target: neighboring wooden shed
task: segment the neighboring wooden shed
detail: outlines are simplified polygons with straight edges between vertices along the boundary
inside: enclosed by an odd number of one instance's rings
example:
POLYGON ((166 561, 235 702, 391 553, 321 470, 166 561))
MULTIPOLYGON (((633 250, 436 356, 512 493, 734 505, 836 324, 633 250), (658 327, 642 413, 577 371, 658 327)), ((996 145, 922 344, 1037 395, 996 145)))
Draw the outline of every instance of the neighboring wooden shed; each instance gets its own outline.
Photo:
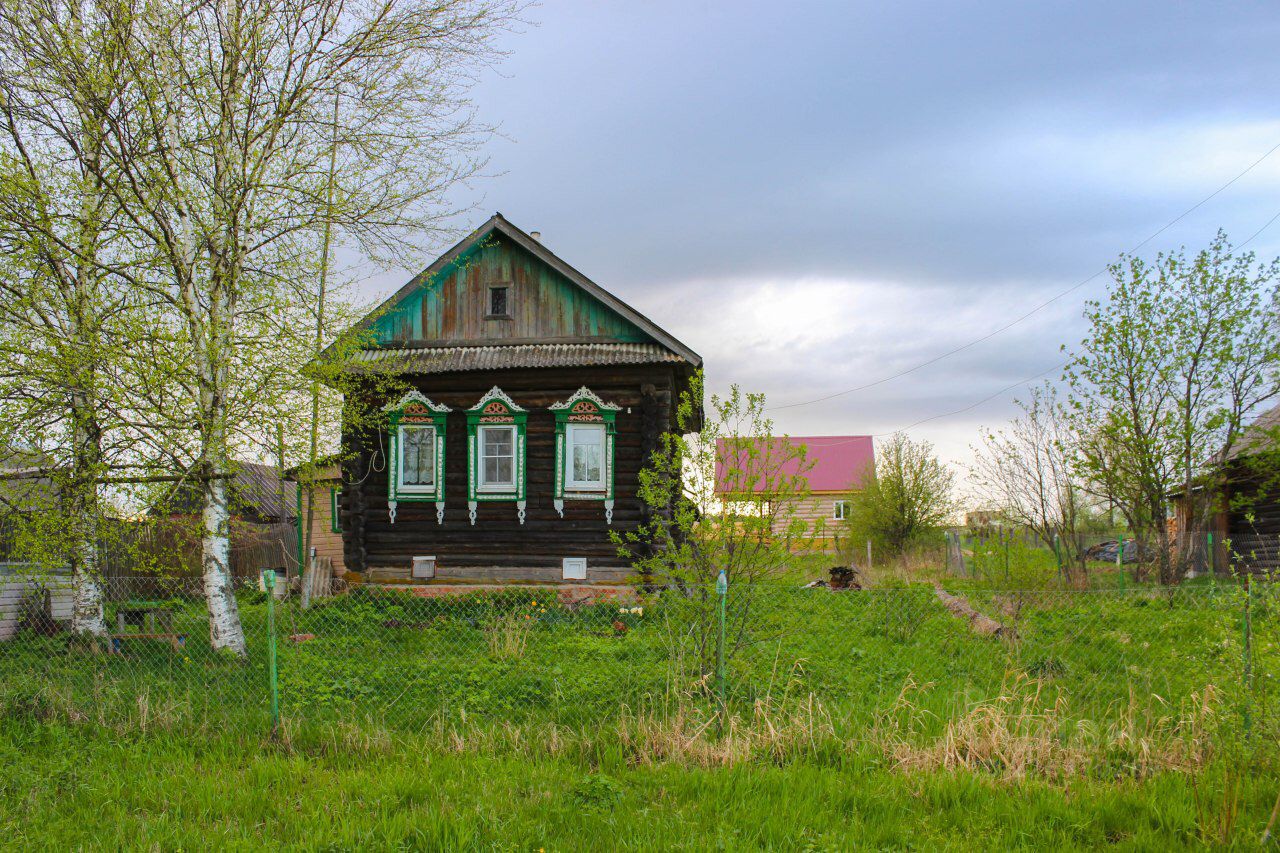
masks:
MULTIPOLYGON (((337 456, 323 459, 318 463, 316 476, 307 478, 313 485, 305 487, 296 469, 290 472, 291 477, 297 481, 298 516, 301 542, 306 543, 306 519, 311 518, 311 546, 315 551, 318 560, 327 560, 332 569, 333 576, 340 578, 346 574, 339 503, 341 496, 341 471, 337 456), (309 512, 313 500, 315 504, 314 512, 309 512)), ((308 554, 301 554, 304 566, 308 564, 308 554)))
POLYGON ((1169 531, 1175 542, 1185 546, 1189 544, 1195 570, 1205 570, 1211 561, 1214 568, 1222 572, 1235 563, 1256 572, 1280 571, 1280 405, 1261 414, 1253 421, 1230 451, 1213 463, 1218 488, 1197 487, 1189 495, 1180 492, 1172 495, 1169 531), (1209 549, 1208 534, 1212 534, 1213 549, 1209 549))
POLYGON ((35 607, 41 609, 56 624, 69 625, 73 615, 73 586, 69 572, 64 570, 50 571, 27 565, 0 563, 0 641, 10 640, 20 628, 25 609, 35 607))
MULTIPOLYGON (((298 566, 297 509, 298 490, 295 481, 281 478, 275 466, 236 460, 229 487, 230 509, 231 570, 235 578, 254 578, 265 568, 285 568, 291 576, 296 574, 298 566)), ((184 482, 175 487, 150 509, 152 523, 146 526, 144 541, 139 546, 155 564, 175 573, 198 575, 201 571, 200 517, 202 500, 198 484, 184 482)))
POLYGON ((365 413, 383 412, 381 425, 344 423, 339 517, 346 570, 366 580, 417 582, 446 580, 610 582, 622 580, 631 571, 609 536, 641 525, 647 510, 637 496, 640 471, 665 432, 675 429, 675 405, 702 361, 698 354, 557 257, 538 240, 496 214, 385 302, 361 325, 377 342, 356 354, 352 369, 377 368, 402 378, 405 387, 394 399, 371 383, 357 392, 365 413))

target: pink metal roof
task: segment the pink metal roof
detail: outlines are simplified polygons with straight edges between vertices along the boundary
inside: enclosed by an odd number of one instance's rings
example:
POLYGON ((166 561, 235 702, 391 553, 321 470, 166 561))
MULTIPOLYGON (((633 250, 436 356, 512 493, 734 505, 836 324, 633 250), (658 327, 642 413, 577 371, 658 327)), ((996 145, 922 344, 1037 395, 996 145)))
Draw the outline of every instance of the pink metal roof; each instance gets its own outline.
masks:
MULTIPOLYGON (((754 441, 760 457, 769 455, 766 442, 774 442, 776 447, 784 442, 792 446, 804 445, 806 449, 805 463, 810 491, 848 491, 860 486, 874 459, 873 441, 871 436, 845 435, 841 436, 798 436, 746 439, 738 441, 754 441)), ((721 439, 717 440, 716 491, 723 493, 731 490, 726 481, 726 468, 745 468, 745 459, 734 463, 734 439, 721 439)), ((784 466, 783 473, 794 475, 800 464, 793 461, 784 466)), ((764 483, 755 483, 753 491, 762 491, 764 483)), ((736 452, 745 455, 747 451, 740 450, 736 452)))

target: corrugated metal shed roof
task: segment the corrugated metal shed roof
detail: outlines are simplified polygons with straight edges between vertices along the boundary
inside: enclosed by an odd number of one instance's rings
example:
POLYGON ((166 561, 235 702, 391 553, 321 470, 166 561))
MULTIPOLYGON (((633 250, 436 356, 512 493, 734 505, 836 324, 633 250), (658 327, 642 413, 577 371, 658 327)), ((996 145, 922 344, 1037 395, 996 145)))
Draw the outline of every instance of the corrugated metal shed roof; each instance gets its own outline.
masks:
POLYGON ((551 343, 498 346, 431 347, 415 348, 384 348, 359 351, 353 355, 356 362, 386 364, 402 371, 421 373, 438 373, 513 368, 568 367, 661 363, 682 363, 684 359, 662 345, 646 343, 551 343))

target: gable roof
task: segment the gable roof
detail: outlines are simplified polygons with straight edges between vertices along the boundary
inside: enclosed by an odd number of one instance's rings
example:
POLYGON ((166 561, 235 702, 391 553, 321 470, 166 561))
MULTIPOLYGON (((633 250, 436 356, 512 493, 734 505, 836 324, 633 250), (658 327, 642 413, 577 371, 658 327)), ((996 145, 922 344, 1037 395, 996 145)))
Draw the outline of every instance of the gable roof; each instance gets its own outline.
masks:
MULTIPOLYGON (((397 291, 355 326, 355 330, 369 330, 379 318, 416 294, 439 274, 478 246, 493 233, 499 233, 559 274, 693 367, 701 366, 702 360, 697 353, 636 310, 585 276, 527 233, 512 224, 499 213, 495 213, 492 217, 439 257, 434 262, 397 291)), ((502 346, 502 341, 485 341, 474 346, 502 346)), ((535 342, 521 341, 526 345, 538 346, 535 342)), ((396 343, 397 348, 404 349, 402 344, 396 343)))
MULTIPOLYGON (((761 448, 771 441, 775 447, 805 447, 805 475, 811 492, 847 492, 860 487, 874 460, 873 438, 866 435, 804 436, 764 437, 750 439, 717 439, 716 492, 723 494, 730 492, 727 474, 729 466, 725 464, 735 454, 732 445, 735 441, 753 441, 761 448)), ((801 463, 796 459, 785 462, 779 474, 796 474, 801 463)), ((765 484, 757 483, 756 490, 761 490, 765 484)), ((770 455, 766 450, 759 455, 770 455)))

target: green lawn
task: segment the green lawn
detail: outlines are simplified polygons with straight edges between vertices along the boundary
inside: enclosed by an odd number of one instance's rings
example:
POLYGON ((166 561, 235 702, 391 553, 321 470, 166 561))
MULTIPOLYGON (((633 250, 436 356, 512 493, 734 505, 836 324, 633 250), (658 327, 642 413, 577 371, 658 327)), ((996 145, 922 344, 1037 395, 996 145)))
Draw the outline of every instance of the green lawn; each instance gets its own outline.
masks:
POLYGON ((60 637, 23 636, 0 646, 0 840, 14 847, 154 847, 249 846, 553 849, 948 847, 1083 847, 1116 842, 1140 849, 1256 842, 1280 787, 1275 676, 1280 669, 1275 592, 1263 589, 1247 601, 1240 587, 1026 592, 960 584, 970 603, 1007 626, 1004 636, 981 636, 942 606, 930 586, 845 593, 777 586, 730 590, 725 714, 718 716, 717 683, 698 662, 708 626, 699 599, 651 598, 566 607, 547 590, 512 590, 451 600, 364 591, 302 609, 293 601, 274 605, 283 736, 269 739, 268 604, 260 593, 240 597, 251 655, 242 663, 210 651, 200 601, 175 594, 175 624, 188 638, 181 653, 145 640, 127 641, 123 655, 94 655, 60 637), (747 611, 750 631, 733 630, 747 611))
POLYGON ((286 847, 310 849, 555 850, 943 848, 948 849, 1080 849, 1114 843, 1125 849, 1176 849, 1225 840, 1246 850, 1255 846, 1277 791, 1276 777, 1224 776, 1219 768, 1195 776, 1167 773, 1143 781, 1082 779, 1056 784, 1039 781, 1005 782, 975 773, 903 774, 856 755, 839 762, 749 762, 717 769, 586 762, 570 757, 458 753, 412 739, 363 751, 336 751, 314 743, 286 749, 224 737, 196 741, 180 734, 122 738, 83 728, 8 722, 0 731, 0 838, 8 848, 186 849, 286 847), (1221 829, 1223 786, 1237 786, 1235 822, 1221 829), (1195 786, 1210 804, 1204 816, 1197 812, 1195 786))

